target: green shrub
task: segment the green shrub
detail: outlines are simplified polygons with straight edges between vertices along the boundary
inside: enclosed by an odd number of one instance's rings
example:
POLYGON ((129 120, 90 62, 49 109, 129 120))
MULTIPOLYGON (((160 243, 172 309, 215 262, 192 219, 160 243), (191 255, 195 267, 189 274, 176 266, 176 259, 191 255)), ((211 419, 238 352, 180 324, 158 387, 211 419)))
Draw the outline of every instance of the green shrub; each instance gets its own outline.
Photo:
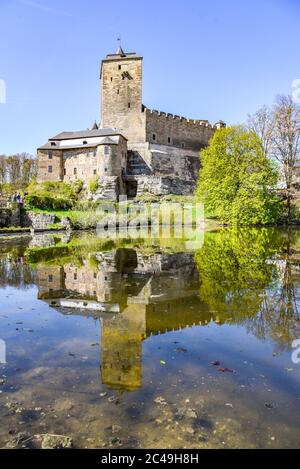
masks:
POLYGON ((61 210, 71 209, 73 206, 73 200, 67 198, 51 196, 47 193, 41 192, 37 194, 30 194, 26 196, 26 205, 31 207, 35 207, 40 209, 61 210))
POLYGON ((98 188, 99 180, 99 176, 94 176, 90 181, 88 187, 91 193, 95 193, 98 188))
POLYGON ((83 185, 83 181, 77 180, 74 184, 69 184, 62 182, 47 181, 37 184, 32 182, 27 188, 26 205, 40 209, 59 210, 64 210, 73 208, 78 198, 78 195, 82 189, 83 185))
POLYGON ((76 180, 73 184, 73 190, 75 194, 79 194, 82 191, 84 182, 81 180, 80 179, 76 180))

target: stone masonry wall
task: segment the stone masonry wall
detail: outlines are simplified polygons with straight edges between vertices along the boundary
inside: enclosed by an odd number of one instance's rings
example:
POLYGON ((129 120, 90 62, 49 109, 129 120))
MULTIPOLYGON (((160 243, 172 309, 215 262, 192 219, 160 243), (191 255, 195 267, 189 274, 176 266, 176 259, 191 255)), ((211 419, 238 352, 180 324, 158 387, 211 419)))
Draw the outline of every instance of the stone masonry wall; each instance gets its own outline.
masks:
POLYGON ((37 178, 38 182, 49 181, 62 181, 63 177, 63 173, 62 152, 59 150, 38 150, 38 171, 37 178))
POLYGON ((216 126, 213 126, 206 121, 194 120, 188 119, 178 116, 164 113, 148 109, 145 109, 146 123, 146 141, 162 145, 167 145, 182 148, 192 149, 197 151, 206 146, 217 128, 216 126))
POLYGON ((132 175, 148 175, 167 176, 175 178, 180 178, 186 180, 195 180, 197 179, 200 167, 200 159, 199 152, 197 151, 183 149, 170 146, 145 143, 146 144, 128 144, 129 153, 128 157, 127 174, 132 175))
POLYGON ((54 223, 55 223, 55 215, 51 214, 43 213, 38 213, 30 211, 25 211, 22 215, 22 226, 25 227, 32 227, 33 229, 40 230, 47 230, 48 226, 54 223))
POLYGON ((181 195, 189 195, 193 193, 196 185, 195 181, 186 181, 182 179, 176 178, 167 177, 151 176, 136 176, 137 186, 137 194, 138 196, 144 193, 148 193, 156 195, 166 195, 170 194, 181 195))
POLYGON ((145 116, 142 110, 142 58, 131 59, 133 58, 123 59, 119 61, 103 61, 101 78, 102 82, 101 92, 101 128, 116 128, 131 141, 136 142, 140 142, 145 141, 145 116))

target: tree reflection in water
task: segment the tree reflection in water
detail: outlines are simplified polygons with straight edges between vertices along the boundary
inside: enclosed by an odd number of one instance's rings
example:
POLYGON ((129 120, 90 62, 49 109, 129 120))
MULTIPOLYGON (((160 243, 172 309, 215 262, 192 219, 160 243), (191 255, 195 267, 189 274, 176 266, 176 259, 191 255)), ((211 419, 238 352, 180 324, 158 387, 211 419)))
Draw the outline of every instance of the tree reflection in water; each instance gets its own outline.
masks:
POLYGON ((229 322, 243 325, 252 333, 261 339, 271 338, 275 341, 280 349, 290 347, 292 340, 299 337, 299 309, 300 277, 299 262, 300 258, 299 235, 297 231, 289 230, 285 231, 272 228, 234 229, 225 229, 215 233, 206 233, 204 247, 196 253, 195 258, 199 270, 200 286, 200 298, 205 301, 220 323, 229 322))

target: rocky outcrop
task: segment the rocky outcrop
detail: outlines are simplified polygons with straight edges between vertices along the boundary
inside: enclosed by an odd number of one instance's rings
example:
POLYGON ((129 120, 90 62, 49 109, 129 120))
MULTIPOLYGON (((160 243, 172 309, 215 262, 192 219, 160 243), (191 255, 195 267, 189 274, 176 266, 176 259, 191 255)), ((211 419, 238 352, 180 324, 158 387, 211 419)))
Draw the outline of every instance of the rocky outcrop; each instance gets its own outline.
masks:
POLYGON ((115 201, 119 199, 118 198, 120 192, 119 185, 120 187, 119 177, 115 176, 107 176, 101 179, 98 184, 98 187, 94 193, 89 193, 87 199, 95 202, 103 200, 115 201))
POLYGON ((144 193, 149 193, 155 195, 166 195, 170 194, 181 195, 189 195, 194 192, 195 186, 195 182, 190 180, 188 181, 179 178, 175 178, 154 176, 136 176, 137 186, 137 195, 141 195, 144 193))

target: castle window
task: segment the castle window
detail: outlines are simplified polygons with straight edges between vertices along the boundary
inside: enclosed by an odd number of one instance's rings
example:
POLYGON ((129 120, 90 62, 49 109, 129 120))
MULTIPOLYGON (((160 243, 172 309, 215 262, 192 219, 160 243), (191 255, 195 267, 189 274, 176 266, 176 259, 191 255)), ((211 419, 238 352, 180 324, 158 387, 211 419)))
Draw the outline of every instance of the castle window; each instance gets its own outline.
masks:
POLYGON ((53 276, 51 273, 48 277, 48 281, 51 282, 53 282, 53 276))
POLYGON ((110 78, 111 82, 113 81, 113 77, 110 78))
POLYGON ((52 173, 53 172, 53 168, 50 164, 50 166, 48 166, 48 173, 52 173))
POLYGON ((51 142, 51 146, 56 146, 56 142, 51 142))
POLYGON ((182 142, 181 147, 184 148, 185 148, 185 144, 186 143, 182 142))
POLYGON ((156 135, 154 132, 152 135, 152 140, 155 141, 156 141, 156 135))
POLYGON ((109 155, 110 150, 109 146, 106 145, 104 148, 104 153, 105 155, 109 155))
POLYGON ((93 275, 95 280, 97 277, 97 273, 93 272, 95 273, 93 275))
POLYGON ((73 174, 76 175, 77 173, 77 168, 74 168, 73 170, 73 174))
POLYGON ((96 157, 96 150, 93 151, 93 156, 96 157))
POLYGON ((77 280, 77 273, 74 273, 74 280, 77 280))
POLYGON ((128 108, 132 107, 131 106, 130 102, 129 104, 128 102, 128 108))
POLYGON ((53 156, 52 151, 49 151, 48 154, 48 159, 52 159, 53 156))
POLYGON ((66 168, 64 168, 64 175, 66 175, 66 168))
POLYGON ((87 141, 85 140, 84 139, 83 144, 87 144, 87 141))
POLYGON ((171 143, 171 137, 168 137, 168 143, 171 143))
POLYGON ((98 174, 97 173, 96 169, 94 169, 93 172, 94 175, 98 174))
POLYGON ((105 168, 105 172, 107 172, 107 168, 105 168))
POLYGON ((119 94, 119 89, 117 89, 117 94, 119 94))
POLYGON ((118 65, 118 69, 121 70, 121 65, 118 65))

